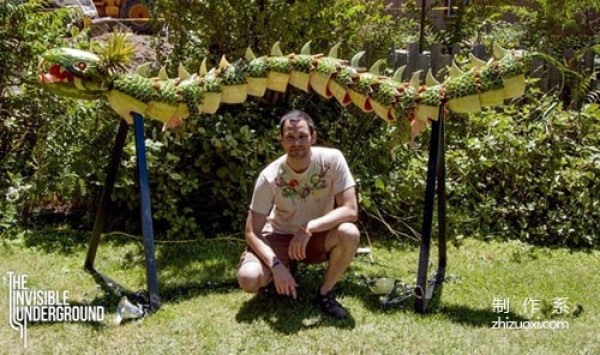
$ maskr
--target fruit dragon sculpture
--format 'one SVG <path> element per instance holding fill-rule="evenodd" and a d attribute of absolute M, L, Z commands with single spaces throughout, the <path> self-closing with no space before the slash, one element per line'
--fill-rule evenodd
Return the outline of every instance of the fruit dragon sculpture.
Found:
<path fill-rule="evenodd" d="M 364 53 L 356 54 L 350 62 L 336 58 L 339 45 L 334 46 L 327 56 L 310 53 L 310 42 L 305 45 L 299 54 L 283 55 L 277 42 L 273 47 L 269 56 L 256 57 L 249 48 L 244 58 L 230 63 L 223 57 L 218 67 L 208 70 L 205 60 L 197 73 L 191 74 L 180 64 L 177 78 L 168 78 L 165 67 L 161 69 L 156 77 L 149 77 L 149 65 L 141 65 L 133 74 L 127 69 L 136 50 L 121 32 L 116 34 L 95 53 L 65 48 L 49 49 L 40 58 L 38 81 L 46 89 L 58 95 L 90 100 L 106 98 L 110 106 L 122 117 L 98 210 L 85 264 L 87 269 L 99 274 L 93 266 L 118 165 L 129 123 L 134 125 L 138 166 L 139 187 L 150 309 L 152 313 L 160 307 L 154 250 L 154 242 L 143 133 L 143 117 L 164 122 L 166 129 L 180 124 L 188 117 L 203 114 L 214 114 L 222 104 L 244 103 L 249 96 L 263 97 L 267 89 L 284 93 L 290 86 L 305 92 L 312 91 L 327 99 L 335 98 L 342 106 L 353 104 L 365 112 L 373 112 L 386 121 L 396 124 L 402 140 L 411 144 L 420 131 L 431 121 L 445 122 L 437 116 L 445 109 L 459 113 L 476 112 L 487 106 L 502 105 L 505 99 L 520 96 L 524 93 L 525 80 L 524 76 L 531 54 L 517 51 L 507 51 L 495 45 L 493 58 L 484 63 L 471 55 L 472 65 L 464 72 L 454 64 L 449 68 L 450 75 L 440 84 L 429 71 L 425 85 L 420 85 L 418 73 L 413 74 L 409 82 L 401 82 L 402 69 L 397 70 L 391 78 L 379 74 L 382 61 L 378 61 L 367 71 L 359 67 L 358 63 Z M 426 191 L 434 191 L 437 171 L 437 149 L 431 148 Z M 420 262 L 416 291 L 425 296 L 426 280 L 420 278 L 427 273 L 427 257 Z M 433 211 L 433 193 L 426 193 L 425 211 Z M 426 308 L 425 297 L 416 299 L 415 307 L 422 313 Z M 431 226 L 432 212 L 425 215 L 425 225 Z M 428 240 L 431 236 L 424 226 L 423 240 Z M 421 257 L 429 249 L 422 245 Z M 435 123 L 432 133 L 439 130 L 439 125 Z M 440 237 L 440 245 L 445 244 L 445 237 Z M 435 273 L 443 276 L 443 267 Z"/>
<path fill-rule="evenodd" d="M 427 75 L 426 84 L 421 86 L 416 72 L 409 82 L 401 82 L 403 68 L 399 68 L 391 78 L 380 74 L 381 59 L 367 71 L 357 65 L 364 52 L 358 53 L 349 61 L 336 58 L 339 45 L 334 46 L 327 56 L 320 54 L 310 54 L 310 41 L 304 46 L 299 54 L 283 55 L 278 42 L 274 45 L 269 56 L 256 57 L 249 48 L 244 58 L 230 64 L 223 55 L 219 67 L 208 70 L 205 59 L 198 73 L 191 74 L 180 64 L 177 78 L 168 78 L 164 66 L 156 77 L 149 77 L 149 64 L 139 66 L 135 73 L 128 73 L 126 68 L 135 52 L 135 47 L 128 42 L 125 34 L 116 33 L 96 54 L 76 49 L 60 48 L 47 50 L 40 59 L 38 81 L 46 89 L 58 95 L 91 100 L 105 97 L 110 105 L 122 118 L 131 123 L 131 113 L 135 112 L 149 118 L 164 122 L 167 128 L 180 124 L 190 115 L 215 113 L 221 104 L 243 103 L 249 96 L 262 97 L 267 89 L 284 93 L 290 86 L 306 92 L 314 91 L 324 98 L 334 98 L 343 106 L 354 104 L 365 112 L 372 112 L 387 121 L 396 123 L 406 141 L 411 140 L 424 128 L 429 120 L 438 120 L 439 104 L 456 113 L 478 112 L 483 107 L 502 105 L 505 99 L 522 96 L 525 85 L 524 74 L 528 68 L 531 55 L 523 51 L 506 50 L 494 44 L 494 58 L 484 62 L 471 55 L 470 69 L 463 71 L 453 63 L 449 70 L 449 76 L 441 83 L 436 81 L 430 71 Z"/>

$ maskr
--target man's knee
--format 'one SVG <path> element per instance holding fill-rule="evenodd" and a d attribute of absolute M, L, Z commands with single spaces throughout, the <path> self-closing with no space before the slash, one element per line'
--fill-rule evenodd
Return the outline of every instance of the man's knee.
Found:
<path fill-rule="evenodd" d="M 360 232 L 355 224 L 346 222 L 339 225 L 336 229 L 336 233 L 338 237 L 337 243 L 346 248 L 357 249 L 359 245 L 360 239 Z"/>
<path fill-rule="evenodd" d="M 257 293 L 263 285 L 262 286 L 263 274 L 262 265 L 259 263 L 246 263 L 241 265 L 237 272 L 237 279 L 240 286 L 244 291 L 251 293 Z"/>

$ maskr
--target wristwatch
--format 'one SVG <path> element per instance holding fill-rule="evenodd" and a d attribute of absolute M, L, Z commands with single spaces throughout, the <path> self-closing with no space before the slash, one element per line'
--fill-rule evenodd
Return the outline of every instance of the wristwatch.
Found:
<path fill-rule="evenodd" d="M 280 260 L 278 258 L 274 258 L 271 265 L 270 265 L 269 269 L 272 270 L 279 265 L 281 265 L 282 264 Z"/>

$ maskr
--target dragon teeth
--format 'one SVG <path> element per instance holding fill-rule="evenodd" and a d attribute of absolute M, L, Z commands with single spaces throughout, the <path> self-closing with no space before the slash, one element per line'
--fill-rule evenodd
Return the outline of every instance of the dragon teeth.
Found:
<path fill-rule="evenodd" d="M 80 90 L 85 91 L 87 90 L 84 86 L 80 78 L 74 78 L 74 83 L 76 87 Z M 64 82 L 68 82 L 68 79 L 64 78 L 66 79 L 62 80 Z"/>

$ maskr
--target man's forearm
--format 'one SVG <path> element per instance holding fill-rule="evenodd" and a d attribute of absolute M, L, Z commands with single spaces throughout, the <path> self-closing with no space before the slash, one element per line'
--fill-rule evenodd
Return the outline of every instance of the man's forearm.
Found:
<path fill-rule="evenodd" d="M 303 226 L 311 232 L 320 232 L 327 231 L 337 226 L 342 223 L 347 222 L 356 222 L 358 215 L 356 209 L 346 206 L 341 206 L 320 217 L 309 221 L 307 225 Z"/>
<path fill-rule="evenodd" d="M 246 241 L 248 245 L 253 251 L 267 266 L 271 266 L 276 258 L 276 256 L 273 250 L 264 237 L 258 235 L 254 232 L 246 233 Z"/>
<path fill-rule="evenodd" d="M 276 256 L 272 248 L 262 234 L 263 227 L 264 229 L 266 218 L 268 216 L 249 210 L 245 228 L 245 238 L 247 244 L 252 250 L 267 266 L 271 266 L 276 258 Z"/>

